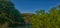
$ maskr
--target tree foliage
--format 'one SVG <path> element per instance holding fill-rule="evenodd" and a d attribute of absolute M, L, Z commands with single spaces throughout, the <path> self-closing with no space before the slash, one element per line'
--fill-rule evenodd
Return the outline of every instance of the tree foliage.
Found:
<path fill-rule="evenodd" d="M 15 8 L 14 4 L 10 1 L 6 2 L 8 1 L 3 0 L 1 1 L 0 2 L 0 12 L 3 14 L 0 14 L 0 21 L 1 21 L 5 22 L 3 21 L 8 22 L 9 20 L 9 23 L 16 23 L 14 22 L 24 23 L 24 20 L 22 14 Z M 3 18 L 3 19 L 2 20 L 2 18 Z"/>
<path fill-rule="evenodd" d="M 38 11 L 36 11 L 37 13 L 33 16 L 31 20 L 32 20 L 31 23 L 32 23 L 32 27 L 30 28 L 60 28 L 60 6 L 56 7 L 51 8 L 48 12 L 46 12 L 43 10 L 42 9 Z"/>

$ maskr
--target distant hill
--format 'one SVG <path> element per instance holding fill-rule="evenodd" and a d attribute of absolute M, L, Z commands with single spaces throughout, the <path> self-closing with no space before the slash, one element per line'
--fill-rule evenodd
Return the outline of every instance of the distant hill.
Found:
<path fill-rule="evenodd" d="M 22 13 L 23 16 L 32 16 L 36 14 L 30 13 Z"/>
<path fill-rule="evenodd" d="M 31 17 L 35 14 L 31 13 L 23 13 L 22 15 L 24 16 L 25 22 L 26 24 L 30 24 L 31 22 Z"/>

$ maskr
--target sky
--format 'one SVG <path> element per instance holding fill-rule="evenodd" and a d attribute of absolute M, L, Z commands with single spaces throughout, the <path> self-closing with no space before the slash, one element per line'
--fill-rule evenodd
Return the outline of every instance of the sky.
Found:
<path fill-rule="evenodd" d="M 35 13 L 36 9 L 37 10 L 43 9 L 47 12 L 50 8 L 60 5 L 60 0 L 11 0 L 14 4 L 16 9 L 17 9 L 22 13 Z"/>

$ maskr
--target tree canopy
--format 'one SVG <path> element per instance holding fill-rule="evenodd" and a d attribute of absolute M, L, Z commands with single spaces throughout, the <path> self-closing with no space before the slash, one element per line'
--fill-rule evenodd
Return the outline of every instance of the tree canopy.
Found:
<path fill-rule="evenodd" d="M 36 11 L 37 13 L 33 16 L 31 20 L 33 21 L 31 21 L 32 25 L 32 28 L 60 28 L 60 4 L 59 6 L 51 8 L 48 12 L 46 12 L 43 10 L 42 9 L 38 11 Z"/>
<path fill-rule="evenodd" d="M 15 8 L 14 4 L 10 1 L 6 2 L 8 1 L 3 0 L 1 1 L 0 2 L 0 11 L 2 14 L 0 14 L 0 19 L 1 19 L 0 21 L 2 21 L 2 19 L 3 16 L 3 21 L 4 20 L 3 23 L 4 21 L 8 22 L 9 21 L 5 21 L 8 20 L 13 20 L 11 21 L 10 22 L 10 23 L 14 22 L 15 24 L 15 22 L 24 23 L 24 19 L 22 15 L 18 10 L 18 9 Z M 1 15 L 2 15 L 4 15 L 2 16 Z M 7 18 L 5 19 L 7 20 L 4 19 Z"/>

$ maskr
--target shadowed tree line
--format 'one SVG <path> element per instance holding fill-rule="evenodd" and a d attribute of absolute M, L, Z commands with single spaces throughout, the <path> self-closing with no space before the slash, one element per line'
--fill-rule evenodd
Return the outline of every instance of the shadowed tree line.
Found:
<path fill-rule="evenodd" d="M 12 2 L 7 0 L 5 1 L 6 0 L 1 0 L 0 3 L 0 26 L 2 26 L 1 28 L 4 27 L 5 28 L 5 27 L 4 26 L 8 26 L 6 27 L 7 28 L 9 25 L 9 27 L 20 26 L 24 25 L 25 22 L 23 17 L 21 13 L 17 10 Z M 21 24 L 18 24 L 19 23 Z M 3 24 L 4 24 L 5 25 L 3 25 Z"/>
<path fill-rule="evenodd" d="M 60 5 L 56 7 L 52 7 L 48 12 L 44 12 L 46 11 L 41 9 L 39 10 L 37 10 L 35 15 L 31 18 L 32 27 L 30 28 L 60 28 Z"/>

